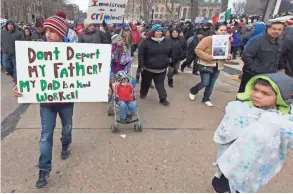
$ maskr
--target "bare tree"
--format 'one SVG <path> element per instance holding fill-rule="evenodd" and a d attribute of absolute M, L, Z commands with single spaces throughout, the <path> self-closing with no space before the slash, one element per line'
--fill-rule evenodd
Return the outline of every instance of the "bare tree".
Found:
<path fill-rule="evenodd" d="M 151 12 L 153 4 L 154 5 L 156 1 L 157 0 L 142 0 L 143 14 L 143 20 L 146 21 L 150 20 L 150 17 L 149 16 Z"/>
<path fill-rule="evenodd" d="M 246 2 L 241 0 L 239 0 L 233 3 L 233 9 L 236 15 L 239 16 L 243 14 L 245 10 Z"/>
<path fill-rule="evenodd" d="M 199 2 L 198 0 L 190 0 L 191 6 L 191 21 L 195 21 L 196 17 L 198 16 L 198 12 Z"/>
<path fill-rule="evenodd" d="M 228 4 L 229 0 L 222 0 L 222 11 L 226 11 L 228 8 Z"/>
<path fill-rule="evenodd" d="M 176 0 L 165 0 L 161 3 L 165 3 L 164 4 L 168 13 L 169 17 L 171 20 L 174 19 L 175 19 L 175 10 L 176 10 L 175 6 Z"/>

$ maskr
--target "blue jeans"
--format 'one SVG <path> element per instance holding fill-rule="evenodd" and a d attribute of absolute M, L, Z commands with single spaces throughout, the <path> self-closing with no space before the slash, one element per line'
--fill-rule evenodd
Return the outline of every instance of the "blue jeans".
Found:
<path fill-rule="evenodd" d="M 129 115 L 136 115 L 137 110 L 137 106 L 135 101 L 123 102 L 125 101 L 119 101 L 120 111 L 120 118 L 121 120 L 125 120 L 128 114 Z"/>
<path fill-rule="evenodd" d="M 3 54 L 2 58 L 3 64 L 3 66 L 5 70 L 6 70 L 9 75 L 13 77 L 13 81 L 16 81 L 16 58 L 14 54 L 14 56 L 10 56 L 4 53 Z"/>
<path fill-rule="evenodd" d="M 213 73 L 201 73 L 200 71 L 201 82 L 196 85 L 195 86 L 191 88 L 190 93 L 194 95 L 196 95 L 201 89 L 205 88 L 204 96 L 202 100 L 202 102 L 205 102 L 210 101 L 210 97 L 212 93 L 214 85 L 219 75 L 220 70 L 219 72 L 216 67 Z"/>
<path fill-rule="evenodd" d="M 73 103 L 69 103 L 67 104 L 61 105 L 54 107 L 49 107 L 43 104 L 40 105 L 40 112 L 42 129 L 41 130 L 40 146 L 39 169 L 43 171 L 50 172 L 52 168 L 51 162 L 52 160 L 52 155 L 53 137 L 54 129 L 56 125 L 56 121 L 57 113 L 58 113 L 61 120 L 62 126 L 62 135 L 61 139 L 62 145 L 68 145 L 71 143 L 72 139 L 72 120 L 74 104 Z"/>

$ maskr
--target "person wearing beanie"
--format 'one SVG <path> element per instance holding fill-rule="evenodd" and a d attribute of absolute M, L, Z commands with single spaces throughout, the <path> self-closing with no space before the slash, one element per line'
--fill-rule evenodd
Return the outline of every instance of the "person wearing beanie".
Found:
<path fill-rule="evenodd" d="M 112 45 L 111 65 L 111 72 L 113 72 L 115 74 L 120 71 L 122 70 L 129 74 L 131 69 L 131 64 L 132 60 L 131 55 L 131 49 L 126 46 L 124 41 L 122 37 L 120 35 L 116 34 L 111 37 Z"/>
<path fill-rule="evenodd" d="M 39 169 L 39 177 L 36 183 L 36 188 L 43 188 L 48 185 L 48 181 L 49 175 L 52 169 L 52 160 L 53 138 L 54 129 L 56 125 L 56 120 L 57 114 L 59 115 L 61 120 L 62 126 L 62 135 L 61 140 L 62 144 L 61 157 L 64 160 L 68 158 L 70 154 L 70 145 L 72 141 L 72 120 L 74 107 L 74 103 L 44 103 L 40 105 L 41 128 L 40 147 L 40 154 L 38 167 Z M 66 39 L 67 26 L 67 22 L 62 18 L 58 16 L 53 16 L 45 19 L 44 26 L 45 34 L 47 42 L 64 42 Z M 18 90 L 17 82 L 15 82 L 13 89 L 15 97 L 21 97 L 22 95 Z"/>
<path fill-rule="evenodd" d="M 192 35 L 193 37 L 194 29 L 194 25 L 189 21 L 187 21 L 184 27 L 183 32 L 184 36 L 186 40 L 187 41 Z"/>
<path fill-rule="evenodd" d="M 66 16 L 67 16 L 65 12 L 64 11 L 60 11 L 56 13 L 56 16 L 58 16 L 66 20 Z"/>
<path fill-rule="evenodd" d="M 89 43 L 106 44 L 110 44 L 111 42 L 106 33 L 98 29 L 96 29 L 93 23 L 88 23 L 87 21 L 84 25 L 84 35 L 83 35 L 79 37 L 79 42 L 82 43 Z"/>
<path fill-rule="evenodd" d="M 204 33 L 204 37 L 210 36 L 214 34 L 214 32 L 212 28 L 212 26 L 209 22 L 205 21 L 207 22 L 204 22 L 202 29 Z"/>
<path fill-rule="evenodd" d="M 120 35 L 116 34 L 114 34 L 111 38 L 112 45 L 113 43 L 114 45 L 118 43 L 120 40 L 122 43 L 123 39 Z"/>
<path fill-rule="evenodd" d="M 165 89 L 164 82 L 166 74 L 167 68 L 171 65 L 173 56 L 172 53 L 172 45 L 171 41 L 163 36 L 162 27 L 161 25 L 155 24 L 152 28 L 152 38 L 147 38 L 142 41 L 139 46 L 138 55 L 138 69 L 141 69 L 142 78 L 141 85 L 140 96 L 143 100 L 147 95 L 153 79 L 157 90 L 159 95 L 160 103 L 168 107 L 169 103 L 167 100 L 167 93 Z"/>
<path fill-rule="evenodd" d="M 198 58 L 195 53 L 194 51 L 197 46 L 199 43 L 204 37 L 204 33 L 199 27 L 195 32 L 193 36 L 188 39 L 187 44 L 188 47 L 186 60 L 184 62 L 181 66 L 181 72 L 184 72 L 184 69 L 187 67 L 191 68 L 192 61 L 194 63 L 193 68 L 193 69 L 192 73 L 195 75 L 199 75 L 198 70 Z"/>
<path fill-rule="evenodd" d="M 172 48 L 173 60 L 175 60 L 171 63 L 175 65 L 171 66 L 169 66 L 168 71 L 167 78 L 168 76 L 168 83 L 169 87 L 173 88 L 173 78 L 174 74 L 178 74 L 178 70 L 180 65 L 181 60 L 184 60 L 186 57 L 187 47 L 187 43 L 184 37 L 182 36 L 180 36 L 180 29 L 172 29 L 170 32 L 170 37 L 167 39 L 170 39 L 172 44 Z"/>
<path fill-rule="evenodd" d="M 66 36 L 70 43 L 71 42 L 79 42 L 77 33 L 67 24 L 68 25 L 67 32 Z M 66 19 L 66 13 L 64 11 L 60 11 L 56 13 L 56 16 L 58 16 L 64 19 L 65 21 Z"/>
<path fill-rule="evenodd" d="M 78 36 L 83 36 L 84 34 L 84 25 L 83 24 L 79 24 L 75 29 L 76 32 Z"/>
<path fill-rule="evenodd" d="M 137 112 L 137 106 L 136 101 L 134 95 L 134 87 L 130 81 L 129 76 L 123 71 L 119 71 L 117 74 L 117 80 L 118 84 L 115 85 L 114 93 L 116 101 L 118 102 L 120 111 L 120 123 L 122 123 L 126 124 L 131 122 L 133 116 L 136 116 Z"/>
<path fill-rule="evenodd" d="M 114 33 L 116 34 L 120 34 L 120 33 L 122 30 L 122 25 L 120 24 L 115 24 L 114 30 L 115 28 Z"/>

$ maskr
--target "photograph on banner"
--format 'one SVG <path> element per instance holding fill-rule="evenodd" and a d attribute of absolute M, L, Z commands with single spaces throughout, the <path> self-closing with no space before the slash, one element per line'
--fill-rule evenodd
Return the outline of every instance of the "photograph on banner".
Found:
<path fill-rule="evenodd" d="M 229 35 L 213 35 L 212 42 L 212 47 L 213 59 L 227 59 L 229 50 Z"/>
<path fill-rule="evenodd" d="M 92 44 L 37 42 L 16 41 L 15 45 L 16 49 L 17 83 L 18 83 L 18 91 L 24 95 L 18 99 L 18 103 L 39 103 L 94 102 L 108 102 L 108 95 L 111 54 L 111 45 L 101 44 Z"/>
<path fill-rule="evenodd" d="M 87 17 L 86 21 L 89 23 L 93 23 L 100 24 L 104 21 L 108 24 L 117 23 L 122 23 L 123 21 L 123 17 L 127 3 L 127 0 L 104 0 L 100 1 L 96 0 L 89 0 L 89 3 L 87 13 Z"/>

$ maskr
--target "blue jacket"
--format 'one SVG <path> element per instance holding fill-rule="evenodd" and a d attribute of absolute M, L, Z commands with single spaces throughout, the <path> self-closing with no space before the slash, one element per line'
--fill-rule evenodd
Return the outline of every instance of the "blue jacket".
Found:
<path fill-rule="evenodd" d="M 258 37 L 262 36 L 265 32 L 266 27 L 265 24 L 256 24 L 254 27 L 254 31 L 252 35 L 247 42 L 245 46 L 245 48 L 255 39 Z"/>
<path fill-rule="evenodd" d="M 240 47 L 242 42 L 241 41 L 241 37 L 239 32 L 235 32 L 232 37 L 233 37 L 233 39 L 232 46 L 235 47 Z"/>

